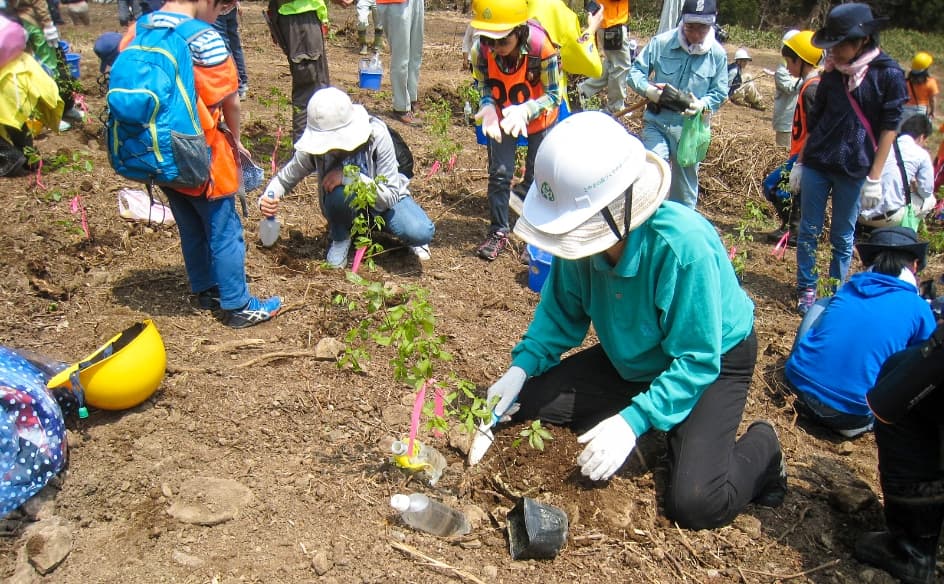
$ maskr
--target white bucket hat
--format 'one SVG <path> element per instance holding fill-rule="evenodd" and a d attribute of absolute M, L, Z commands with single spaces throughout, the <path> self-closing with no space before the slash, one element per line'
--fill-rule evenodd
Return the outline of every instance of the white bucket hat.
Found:
<path fill-rule="evenodd" d="M 366 110 L 362 105 L 352 103 L 350 98 L 345 92 L 333 87 L 326 87 L 315 92 L 309 101 L 307 108 L 307 127 L 295 145 L 297 150 L 314 155 L 320 155 L 332 150 L 352 151 L 367 141 L 371 134 L 370 119 Z"/>
<path fill-rule="evenodd" d="M 620 241 L 621 237 L 614 232 L 614 226 L 624 234 L 645 222 L 656 210 L 666 197 L 670 184 L 670 171 L 665 161 L 645 149 L 641 142 L 610 116 L 598 111 L 589 111 L 572 115 L 554 127 L 548 134 L 536 154 L 534 178 L 522 208 L 522 213 L 514 228 L 514 233 L 527 242 L 561 258 L 576 259 L 602 252 Z M 605 208 L 618 225 L 612 226 L 603 212 Z M 631 201 L 631 207 L 626 208 L 625 201 Z"/>

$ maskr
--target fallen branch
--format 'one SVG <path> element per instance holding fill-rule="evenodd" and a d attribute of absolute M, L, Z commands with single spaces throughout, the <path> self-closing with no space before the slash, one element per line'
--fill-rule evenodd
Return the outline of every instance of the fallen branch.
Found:
<path fill-rule="evenodd" d="M 264 354 L 258 357 L 236 364 L 234 368 L 239 369 L 253 366 L 257 364 L 280 359 L 304 357 L 315 357 L 316 353 L 313 351 L 309 351 L 304 351 L 273 352 Z"/>
<path fill-rule="evenodd" d="M 835 559 L 819 565 L 810 569 L 791 574 L 783 575 L 762 571 L 745 568 L 738 568 L 746 572 L 761 575 L 773 578 L 777 580 L 789 580 L 805 576 L 817 571 L 840 564 L 841 559 Z"/>
<path fill-rule="evenodd" d="M 434 567 L 450 571 L 457 576 L 461 578 L 477 584 L 484 584 L 486 583 L 473 575 L 461 569 L 455 567 L 433 558 L 406 544 L 394 541 L 389 541 L 391 547 L 403 552 L 412 557 L 421 559 Z"/>

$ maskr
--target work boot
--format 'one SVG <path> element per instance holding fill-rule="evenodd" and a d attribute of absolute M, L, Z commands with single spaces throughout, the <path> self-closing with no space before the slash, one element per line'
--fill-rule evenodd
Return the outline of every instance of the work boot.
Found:
<path fill-rule="evenodd" d="M 374 34 L 373 49 L 376 54 L 382 51 L 384 45 L 383 36 L 383 29 L 375 28 L 374 30 Z"/>
<path fill-rule="evenodd" d="M 367 42 L 366 34 L 366 30 L 358 30 L 358 42 L 360 46 L 359 54 L 365 56 L 369 54 L 369 48 Z"/>
<path fill-rule="evenodd" d="M 885 497 L 884 513 L 887 527 L 886 531 L 868 533 L 860 537 L 855 545 L 854 556 L 860 561 L 882 569 L 906 584 L 933 584 L 935 580 L 937 543 L 944 516 L 944 483 L 939 481 L 912 485 L 906 488 L 894 488 L 884 485 Z"/>

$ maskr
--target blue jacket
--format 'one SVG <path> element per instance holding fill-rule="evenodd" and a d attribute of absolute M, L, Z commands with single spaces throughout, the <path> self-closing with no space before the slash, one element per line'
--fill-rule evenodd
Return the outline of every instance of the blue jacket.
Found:
<path fill-rule="evenodd" d="M 869 272 L 854 274 L 849 282 L 840 288 L 818 321 L 803 338 L 799 339 L 786 364 L 785 375 L 792 385 L 802 393 L 813 396 L 829 407 L 844 413 L 861 416 L 871 414 L 864 396 L 875 383 L 882 365 L 890 355 L 928 338 L 936 328 L 934 316 L 926 300 L 920 297 L 913 285 L 892 276 Z"/>
<path fill-rule="evenodd" d="M 854 178 L 863 178 L 869 173 L 874 157 L 874 151 L 869 136 L 847 97 L 846 76 L 835 69 L 821 74 L 821 80 L 807 118 L 809 133 L 801 160 L 804 164 L 821 171 L 845 174 Z M 908 98 L 903 72 L 897 63 L 883 52 L 871 63 L 863 81 L 851 94 L 859 105 L 877 141 L 882 131 L 897 129 L 902 112 L 902 106 Z"/>
<path fill-rule="evenodd" d="M 697 98 L 702 98 L 712 111 L 717 111 L 728 96 L 727 54 L 719 43 L 713 42 L 709 51 L 702 55 L 691 55 L 683 49 L 678 39 L 678 29 L 673 29 L 652 38 L 633 63 L 628 81 L 630 87 L 637 93 L 644 96 L 648 84 L 668 83 L 682 92 L 691 92 Z M 657 117 L 665 119 L 667 123 L 681 124 L 682 114 L 663 109 Z M 648 118 L 655 116 L 650 108 L 644 116 Z"/>
<path fill-rule="evenodd" d="M 622 378 L 628 381 L 650 382 L 649 389 L 635 397 L 621 413 L 638 437 L 652 427 L 666 432 L 686 418 L 705 390 L 719 377 L 722 356 L 750 335 L 753 328 L 753 303 L 739 286 L 732 265 L 714 227 L 697 212 L 674 202 L 664 202 L 648 220 L 629 233 L 623 254 L 616 266 L 611 266 L 602 254 L 576 260 L 554 259 L 533 320 L 521 342 L 512 350 L 513 364 L 520 367 L 530 376 L 541 374 L 559 363 L 561 354 L 582 344 L 592 322 L 601 346 Z"/>

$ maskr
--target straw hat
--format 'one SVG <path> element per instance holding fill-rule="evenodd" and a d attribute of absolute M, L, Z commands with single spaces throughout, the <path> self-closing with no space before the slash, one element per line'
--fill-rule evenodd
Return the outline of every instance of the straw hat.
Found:
<path fill-rule="evenodd" d="M 598 111 L 588 111 L 571 115 L 551 130 L 537 151 L 533 182 L 524 203 L 521 216 L 514 228 L 514 233 L 526 241 L 560 258 L 576 259 L 602 252 L 620 241 L 601 211 L 607 207 L 623 236 L 643 223 L 653 214 L 666 197 L 670 184 L 670 172 L 667 164 L 659 157 L 645 150 L 641 142 L 610 116 Z M 631 206 L 626 209 L 626 201 L 631 201 Z"/>
<path fill-rule="evenodd" d="M 369 115 L 363 106 L 352 103 L 350 98 L 345 92 L 333 87 L 326 87 L 315 92 L 308 103 L 307 110 L 307 127 L 295 145 L 297 150 L 314 155 L 320 155 L 332 150 L 353 151 L 369 139 L 371 132 Z"/>

